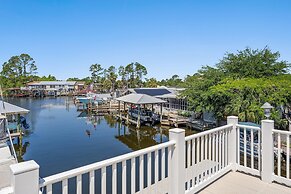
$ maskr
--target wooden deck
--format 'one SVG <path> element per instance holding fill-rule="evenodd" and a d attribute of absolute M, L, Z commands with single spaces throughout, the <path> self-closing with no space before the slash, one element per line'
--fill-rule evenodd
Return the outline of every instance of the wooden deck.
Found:
<path fill-rule="evenodd" d="M 230 172 L 219 179 L 204 189 L 199 192 L 199 194 L 222 194 L 220 193 L 227 194 L 253 194 L 257 193 L 264 194 L 291 194 L 291 188 L 286 186 L 275 183 L 269 184 L 262 181 L 257 177 L 238 172 Z"/>

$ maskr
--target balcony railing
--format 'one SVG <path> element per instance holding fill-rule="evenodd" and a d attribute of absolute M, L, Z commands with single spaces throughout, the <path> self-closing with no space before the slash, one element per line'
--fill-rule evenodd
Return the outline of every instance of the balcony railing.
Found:
<path fill-rule="evenodd" d="M 261 177 L 262 181 L 270 183 L 274 181 L 291 186 L 290 173 L 290 142 L 291 132 L 275 130 L 273 121 L 267 120 L 262 120 L 262 128 L 238 124 L 238 117 L 230 116 L 227 125 L 186 137 L 184 129 L 171 129 L 169 132 L 169 142 L 164 143 L 141 150 L 57 174 L 44 178 L 39 183 L 38 178 L 39 172 L 38 165 L 33 161 L 16 164 L 11 166 L 12 174 L 12 189 L 15 194 L 26 193 L 36 194 L 40 191 L 44 194 L 51 194 L 60 193 L 64 194 L 73 193 L 82 194 L 89 193 L 116 194 L 114 193 L 130 194 L 136 193 L 181 194 L 181 193 L 190 194 L 195 193 L 204 188 L 217 179 L 230 171 L 242 171 L 257 176 Z M 74 192 L 71 190 L 74 186 Z"/>

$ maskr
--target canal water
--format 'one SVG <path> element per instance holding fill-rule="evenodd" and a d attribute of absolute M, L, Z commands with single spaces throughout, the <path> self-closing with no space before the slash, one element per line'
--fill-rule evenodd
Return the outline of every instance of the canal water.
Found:
<path fill-rule="evenodd" d="M 78 112 L 71 97 L 59 97 L 57 98 L 44 98 L 40 99 L 30 98 L 20 98 L 8 99 L 9 102 L 30 110 L 30 112 L 26 117 L 30 127 L 25 133 L 22 143 L 17 149 L 20 161 L 35 160 L 40 166 L 40 176 L 44 177 L 82 166 L 120 155 L 168 141 L 168 132 L 169 128 L 162 128 L 158 126 L 152 127 L 143 126 L 138 130 L 133 126 L 127 126 L 122 123 L 118 122 L 111 116 L 99 116 L 89 115 L 83 112 Z M 195 131 L 186 130 L 186 135 L 195 133 Z"/>

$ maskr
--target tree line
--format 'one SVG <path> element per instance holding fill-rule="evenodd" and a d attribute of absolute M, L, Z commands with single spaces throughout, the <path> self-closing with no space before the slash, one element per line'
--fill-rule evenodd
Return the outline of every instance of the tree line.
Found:
<path fill-rule="evenodd" d="M 90 65 L 89 71 L 91 75 L 87 77 L 83 78 L 72 77 L 67 79 L 67 81 L 85 81 L 87 85 L 93 84 L 95 88 L 99 86 L 104 91 L 115 91 L 116 89 L 120 89 L 140 87 L 150 87 L 165 86 L 178 87 L 182 85 L 182 79 L 180 79 L 178 75 L 174 75 L 170 78 L 159 81 L 155 78 L 147 78 L 148 71 L 146 67 L 138 62 L 132 62 L 127 65 L 123 66 L 116 67 L 112 65 L 107 68 L 102 67 L 102 65 L 97 63 Z M 12 56 L 9 60 L 2 65 L 2 69 L 0 73 L 0 82 L 3 88 L 18 88 L 24 86 L 29 82 L 36 81 L 56 81 L 57 79 L 54 75 L 43 76 L 39 76 L 37 72 L 38 69 L 35 60 L 28 54 L 21 54 L 16 56 Z"/>
<path fill-rule="evenodd" d="M 261 107 L 265 102 L 269 102 L 273 106 L 271 119 L 275 120 L 277 127 L 286 129 L 289 121 L 291 125 L 291 84 L 290 65 L 287 61 L 279 60 L 280 56 L 279 52 L 273 52 L 267 47 L 263 49 L 254 49 L 247 48 L 236 53 L 227 53 L 214 67 L 208 66 L 203 66 L 198 72 L 191 76 L 186 77 L 182 84 L 186 88 L 182 94 L 182 96 L 187 98 L 192 110 L 196 112 L 212 112 L 219 121 L 224 120 L 230 115 L 238 115 L 240 121 L 249 121 L 259 123 L 264 117 L 264 112 Z"/>
<path fill-rule="evenodd" d="M 147 78 L 147 68 L 138 62 L 134 62 L 127 65 L 118 67 L 112 66 L 105 68 L 100 64 L 92 64 L 89 69 L 91 75 L 83 79 L 75 78 L 70 78 L 67 80 L 76 81 L 84 81 L 88 84 L 93 84 L 94 87 L 101 87 L 102 91 L 114 91 L 117 89 L 122 89 L 140 87 L 156 87 L 160 85 L 171 87 L 182 87 L 186 89 L 180 94 L 182 98 L 187 98 L 189 105 L 189 110 L 199 113 L 207 111 L 213 113 L 218 120 L 225 120 L 227 115 L 238 115 L 241 121 L 250 121 L 258 123 L 264 116 L 263 110 L 259 107 L 265 102 L 271 103 L 274 107 L 272 117 L 278 126 L 285 128 L 289 121 L 291 124 L 291 86 L 290 63 L 280 59 L 280 53 L 271 51 L 268 47 L 261 49 L 254 49 L 248 48 L 232 53 L 226 53 L 218 63 L 213 66 L 202 66 L 202 68 L 192 75 L 188 75 L 183 79 L 176 75 L 174 75 L 170 78 L 159 81 L 155 78 Z M 57 80 L 54 76 L 50 75 L 41 77 L 37 76 L 37 67 L 33 58 L 26 54 L 11 57 L 8 61 L 3 64 L 0 76 L 1 83 L 3 87 L 18 87 L 23 86 L 29 81 L 52 80 Z"/>
<path fill-rule="evenodd" d="M 3 88 L 10 88 L 21 87 L 26 85 L 26 83 L 33 81 L 52 81 L 56 80 L 56 77 L 51 75 L 41 77 L 36 75 L 37 73 L 37 69 L 38 69 L 35 63 L 35 60 L 28 54 L 20 54 L 22 55 L 13 56 L 6 62 L 2 65 L 2 69 L 0 73 L 0 82 Z"/>

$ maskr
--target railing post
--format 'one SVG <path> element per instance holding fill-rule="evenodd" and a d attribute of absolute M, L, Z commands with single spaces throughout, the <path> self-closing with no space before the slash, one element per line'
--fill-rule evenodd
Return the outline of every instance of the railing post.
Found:
<path fill-rule="evenodd" d="M 227 119 L 227 124 L 232 124 L 233 126 L 232 130 L 230 132 L 228 139 L 228 159 L 229 164 L 231 164 L 232 171 L 236 171 L 237 169 L 237 163 L 236 158 L 238 153 L 237 152 L 237 141 L 240 141 L 238 140 L 237 139 L 237 135 L 236 124 L 238 124 L 238 117 L 236 116 L 228 116 Z"/>
<path fill-rule="evenodd" d="M 169 175 L 171 188 L 171 193 L 169 194 L 180 194 L 185 193 L 185 130 L 177 128 L 173 129 L 169 129 L 169 138 L 170 140 L 174 140 L 176 143 L 172 151 L 171 161 L 171 165 L 169 171 L 170 171 Z"/>
<path fill-rule="evenodd" d="M 13 194 L 39 194 L 39 166 L 35 161 L 31 160 L 29 161 L 23 162 L 11 165 L 10 164 L 11 176 L 11 185 L 13 189 Z"/>
<path fill-rule="evenodd" d="M 269 183 L 271 183 L 273 180 L 272 176 L 274 171 L 274 153 L 273 142 L 272 131 L 274 128 L 274 121 L 272 120 L 262 120 L 262 158 L 262 164 L 261 177 L 262 181 Z"/>

